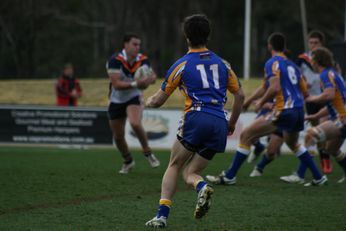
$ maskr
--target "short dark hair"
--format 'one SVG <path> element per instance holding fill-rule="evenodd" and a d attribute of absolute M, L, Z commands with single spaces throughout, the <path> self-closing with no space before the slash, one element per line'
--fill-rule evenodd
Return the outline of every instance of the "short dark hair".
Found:
<path fill-rule="evenodd" d="M 123 38 L 123 43 L 127 43 L 128 42 L 133 38 L 140 39 L 139 35 L 135 33 L 131 32 L 129 32 L 125 34 Z"/>
<path fill-rule="evenodd" d="M 273 50 L 280 52 L 284 52 L 286 48 L 286 40 L 285 36 L 281 33 L 277 32 L 273 32 L 268 38 L 268 43 L 272 46 Z"/>
<path fill-rule="evenodd" d="M 333 67 L 334 65 L 334 60 L 332 52 L 328 49 L 324 47 L 318 47 L 312 51 L 312 58 L 314 62 L 320 66 L 325 67 Z"/>
<path fill-rule="evenodd" d="M 318 30 L 313 30 L 311 31 L 310 31 L 308 35 L 308 39 L 313 38 L 315 38 L 319 39 L 322 44 L 326 43 L 325 42 L 325 37 L 324 33 Z"/>
<path fill-rule="evenodd" d="M 210 29 L 210 24 L 209 20 L 206 15 L 200 14 L 194 14 L 196 15 L 192 15 L 185 18 L 183 24 L 183 31 L 185 36 L 188 40 L 191 47 L 195 47 L 204 46 L 206 45 L 209 39 Z"/>

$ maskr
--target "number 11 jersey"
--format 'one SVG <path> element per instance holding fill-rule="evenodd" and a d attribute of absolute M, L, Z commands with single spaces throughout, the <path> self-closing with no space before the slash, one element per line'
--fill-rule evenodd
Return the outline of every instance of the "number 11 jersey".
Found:
<path fill-rule="evenodd" d="M 209 50 L 205 49 L 191 49 L 188 53 L 173 64 L 167 73 L 161 88 L 166 94 L 171 95 L 178 86 L 180 90 L 185 97 L 185 113 L 192 111 L 199 111 L 204 112 L 227 119 L 227 112 L 223 109 L 227 99 L 226 91 L 228 90 L 232 93 L 236 93 L 240 88 L 240 82 L 228 63 Z"/>

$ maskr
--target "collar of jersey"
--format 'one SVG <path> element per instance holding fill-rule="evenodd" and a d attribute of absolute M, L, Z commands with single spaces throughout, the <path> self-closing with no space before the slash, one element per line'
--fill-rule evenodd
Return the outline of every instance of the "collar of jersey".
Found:
<path fill-rule="evenodd" d="M 206 48 L 194 49 L 190 48 L 188 52 L 188 53 L 199 52 L 203 52 L 210 51 Z"/>
<path fill-rule="evenodd" d="M 274 55 L 275 56 L 279 56 L 280 57 L 287 58 L 285 54 L 283 52 L 279 52 Z"/>

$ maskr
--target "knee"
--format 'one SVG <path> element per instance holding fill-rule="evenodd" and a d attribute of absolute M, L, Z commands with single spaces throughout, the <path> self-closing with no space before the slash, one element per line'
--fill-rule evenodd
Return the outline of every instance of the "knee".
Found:
<path fill-rule="evenodd" d="M 270 159 L 274 159 L 277 154 L 279 153 L 279 149 L 277 148 L 272 148 L 268 147 L 267 150 L 267 155 Z"/>
<path fill-rule="evenodd" d="M 182 174 L 183 179 L 186 183 L 189 175 L 189 172 L 187 168 L 185 168 L 182 173 Z"/>
<path fill-rule="evenodd" d="M 139 121 L 130 121 L 130 124 L 133 129 L 136 130 L 140 129 L 142 126 L 141 122 Z"/>
<path fill-rule="evenodd" d="M 308 146 L 314 145 L 316 143 L 323 140 L 323 135 L 319 129 L 312 127 L 314 128 L 309 128 L 306 133 L 305 138 L 305 145 Z"/>
<path fill-rule="evenodd" d="M 240 135 L 240 143 L 243 144 L 251 145 L 250 136 L 250 131 L 248 129 L 244 129 L 242 133 Z"/>

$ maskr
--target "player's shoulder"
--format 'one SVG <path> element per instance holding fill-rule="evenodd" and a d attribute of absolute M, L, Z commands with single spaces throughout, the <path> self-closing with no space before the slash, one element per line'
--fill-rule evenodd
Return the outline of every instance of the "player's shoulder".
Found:
<path fill-rule="evenodd" d="M 125 60 L 125 58 L 121 52 L 117 53 L 115 53 L 111 55 L 108 59 L 108 63 L 119 63 L 123 60 Z"/>
<path fill-rule="evenodd" d="M 174 68 L 178 66 L 185 66 L 190 59 L 191 61 L 191 56 L 190 56 L 187 54 L 183 56 L 176 60 L 171 67 L 172 68 Z"/>
<path fill-rule="evenodd" d="M 276 57 L 277 56 L 274 56 L 270 58 L 265 62 L 265 68 L 272 68 L 273 64 L 278 61 Z"/>
<path fill-rule="evenodd" d="M 295 62 L 290 59 L 287 58 L 286 61 L 286 63 L 290 66 L 294 67 L 295 69 L 300 70 L 298 66 Z"/>

